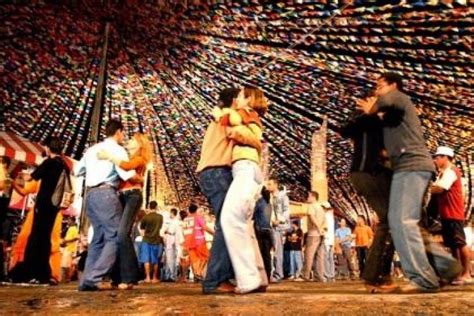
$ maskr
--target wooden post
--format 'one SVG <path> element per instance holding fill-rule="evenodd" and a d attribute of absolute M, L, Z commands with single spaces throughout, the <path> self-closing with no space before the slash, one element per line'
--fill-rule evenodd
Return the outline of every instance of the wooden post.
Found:
<path fill-rule="evenodd" d="M 108 41 L 109 37 L 110 26 L 110 22 L 106 22 L 104 32 L 104 40 L 102 48 L 102 54 L 100 66 L 99 71 L 99 76 L 95 96 L 94 106 L 92 110 L 91 125 L 91 131 L 89 137 L 89 141 L 90 145 L 95 144 L 99 141 L 100 133 L 100 126 L 101 112 L 104 101 L 103 95 L 104 95 L 105 78 L 107 62 Z M 87 190 L 88 189 L 84 188 L 83 200 L 81 213 L 80 218 L 80 229 L 82 233 L 87 234 L 89 223 L 89 221 L 86 215 L 86 209 L 85 207 L 87 195 Z"/>
<path fill-rule="evenodd" d="M 327 163 L 326 159 L 327 153 L 327 118 L 325 115 L 320 130 L 314 132 L 312 139 L 311 164 L 311 189 L 319 193 L 319 201 L 323 202 L 328 201 L 328 191 L 327 168 Z"/>
<path fill-rule="evenodd" d="M 105 26 L 104 35 L 104 40 L 102 50 L 102 54 L 100 66 L 99 71 L 99 75 L 97 87 L 95 95 L 95 99 L 94 106 L 92 111 L 91 126 L 90 143 L 93 144 L 97 143 L 99 141 L 100 131 L 100 126 L 101 112 L 104 101 L 103 95 L 104 95 L 105 78 L 107 62 L 108 40 L 109 38 L 110 22 L 106 22 Z"/>

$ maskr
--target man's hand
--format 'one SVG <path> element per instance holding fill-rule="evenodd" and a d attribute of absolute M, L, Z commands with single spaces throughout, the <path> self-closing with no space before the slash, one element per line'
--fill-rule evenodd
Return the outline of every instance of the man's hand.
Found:
<path fill-rule="evenodd" d="M 371 97 L 366 99 L 361 99 L 356 102 L 358 108 L 366 114 L 369 114 L 374 112 L 373 109 L 377 100 L 377 98 L 375 97 Z"/>

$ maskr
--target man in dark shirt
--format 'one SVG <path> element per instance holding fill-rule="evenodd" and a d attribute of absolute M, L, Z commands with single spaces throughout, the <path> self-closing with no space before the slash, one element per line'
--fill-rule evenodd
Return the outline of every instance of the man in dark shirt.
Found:
<path fill-rule="evenodd" d="M 143 231 L 143 240 L 141 244 L 140 255 L 140 262 L 144 264 L 146 277 L 145 283 L 159 283 L 158 274 L 159 264 L 163 248 L 163 240 L 160 233 L 163 223 L 163 216 L 157 213 L 157 203 L 153 200 L 149 205 L 150 210 L 148 214 L 145 215 L 140 224 L 140 227 Z M 151 266 L 153 266 L 153 277 L 151 280 Z"/>
<path fill-rule="evenodd" d="M 290 249 L 290 273 L 289 280 L 295 280 L 300 277 L 301 272 L 303 264 L 302 263 L 302 243 L 303 233 L 299 225 L 298 221 L 292 221 L 292 230 L 288 233 L 287 237 L 288 245 Z"/>
<path fill-rule="evenodd" d="M 436 272 L 446 279 L 456 277 L 460 269 L 459 265 L 438 245 L 423 237 L 422 231 L 418 224 L 421 218 L 423 197 L 427 191 L 429 183 L 433 177 L 435 170 L 431 156 L 425 144 L 420 121 L 410 97 L 401 91 L 403 88 L 401 76 L 393 73 L 386 73 L 377 80 L 376 97 L 358 101 L 358 105 L 364 113 L 378 113 L 381 117 L 386 109 L 393 108 L 403 111 L 402 121 L 394 126 L 384 126 L 383 130 L 384 144 L 391 162 L 393 170 L 389 202 L 389 225 L 395 247 L 399 254 L 404 272 L 410 280 L 410 284 L 402 288 L 402 292 L 431 292 L 439 289 L 440 283 Z M 427 249 L 433 257 L 437 272 L 432 266 L 428 258 Z"/>
<path fill-rule="evenodd" d="M 271 215 L 270 198 L 270 193 L 264 186 L 261 191 L 262 196 L 257 202 L 255 207 L 254 216 L 254 225 L 256 236 L 258 243 L 260 252 L 263 260 L 266 273 L 269 280 L 271 275 L 272 265 L 271 250 L 274 245 L 273 239 L 272 228 L 270 222 Z"/>

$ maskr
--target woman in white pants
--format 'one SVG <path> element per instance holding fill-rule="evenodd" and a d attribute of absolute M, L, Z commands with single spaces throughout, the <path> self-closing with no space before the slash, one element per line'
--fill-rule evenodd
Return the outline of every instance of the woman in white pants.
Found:
<path fill-rule="evenodd" d="M 227 193 L 221 216 L 221 223 L 226 243 L 234 270 L 237 283 L 236 292 L 241 294 L 265 290 L 268 285 L 268 281 L 254 231 L 252 219 L 256 198 L 261 191 L 262 177 L 259 165 L 260 159 L 260 152 L 255 148 L 244 146 L 235 145 L 233 149 L 233 164 L 232 169 L 233 181 Z M 261 124 L 259 116 L 264 115 L 268 107 L 262 92 L 258 88 L 247 87 L 242 90 L 234 101 L 234 111 L 227 119 L 233 127 L 229 129 L 237 128 L 235 121 L 247 126 L 261 139 Z M 236 115 L 238 119 L 233 119 L 232 115 Z M 231 131 L 229 137 L 233 137 Z"/>

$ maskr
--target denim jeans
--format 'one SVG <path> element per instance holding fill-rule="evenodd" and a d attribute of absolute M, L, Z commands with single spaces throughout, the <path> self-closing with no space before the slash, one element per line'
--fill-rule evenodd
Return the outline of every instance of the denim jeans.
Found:
<path fill-rule="evenodd" d="M 260 194 L 260 185 L 262 181 L 261 171 L 257 163 L 247 160 L 239 160 L 233 164 L 232 172 L 233 180 L 225 199 L 222 212 L 221 222 L 225 240 L 235 274 L 238 289 L 243 293 L 256 289 L 260 286 L 267 286 L 268 282 L 262 258 L 258 246 L 252 221 L 257 194 Z"/>
<path fill-rule="evenodd" d="M 419 223 L 421 218 L 423 197 L 428 187 L 429 182 L 432 176 L 432 172 L 418 171 L 410 172 L 397 172 L 393 175 L 392 179 L 389 204 L 389 224 L 396 250 L 399 254 L 401 263 L 406 276 L 421 288 L 426 289 L 435 289 L 439 287 L 439 281 L 437 273 L 443 276 L 449 275 L 451 271 L 456 271 L 459 267 L 455 259 L 450 256 L 440 245 L 429 240 L 429 236 L 425 235 L 420 228 Z"/>
<path fill-rule="evenodd" d="M 393 256 L 395 250 L 389 228 L 388 220 L 388 216 L 390 189 L 392 178 L 392 171 L 386 170 L 376 174 L 372 174 L 364 172 L 351 172 L 351 181 L 358 193 L 365 197 L 369 205 L 373 208 L 377 215 L 379 220 L 375 234 L 374 239 L 365 262 L 364 272 L 361 277 L 367 282 L 375 285 L 383 283 L 390 275 Z"/>
<path fill-rule="evenodd" d="M 256 229 L 256 236 L 258 243 L 259 248 L 263 261 L 267 278 L 267 279 L 271 279 L 272 264 L 271 249 L 273 245 L 273 241 L 272 232 L 270 229 L 266 229 L 262 230 Z"/>
<path fill-rule="evenodd" d="M 334 246 L 330 245 L 326 245 L 326 249 L 325 268 L 325 275 L 324 275 L 327 280 L 330 280 L 335 278 L 335 272 L 334 253 Z"/>
<path fill-rule="evenodd" d="M 296 251 L 291 249 L 290 254 L 290 276 L 297 277 L 299 277 L 301 273 L 303 263 L 302 262 L 302 254 L 301 250 Z"/>
<path fill-rule="evenodd" d="M 199 180 L 202 193 L 206 196 L 213 210 L 216 219 L 215 224 L 215 232 L 209 257 L 207 267 L 207 272 L 203 284 L 203 292 L 211 292 L 219 286 L 219 284 L 232 278 L 234 274 L 221 226 L 221 212 L 227 192 L 232 182 L 232 173 L 230 168 L 221 167 L 209 168 L 201 172 L 199 176 Z"/>
<path fill-rule="evenodd" d="M 134 244 L 130 236 L 131 231 L 136 215 L 140 209 L 143 201 L 142 192 L 139 188 L 122 192 L 121 196 L 124 207 L 118 231 L 118 256 L 117 261 L 119 268 L 120 275 L 119 282 L 122 283 L 138 283 L 138 278 L 139 270 L 137 256 L 134 248 Z"/>
<path fill-rule="evenodd" d="M 93 229 L 93 237 L 88 249 L 88 254 L 82 279 L 80 282 L 80 289 L 84 286 L 94 286 L 110 273 L 117 258 L 118 244 L 118 229 L 120 224 L 122 208 L 116 188 L 102 187 L 88 191 L 86 198 L 86 211 Z"/>
<path fill-rule="evenodd" d="M 282 238 L 284 234 L 284 232 L 277 230 L 279 229 L 273 228 L 274 251 L 273 264 L 274 269 L 272 274 L 272 278 L 276 281 L 281 281 L 284 277 L 284 246 Z"/>

